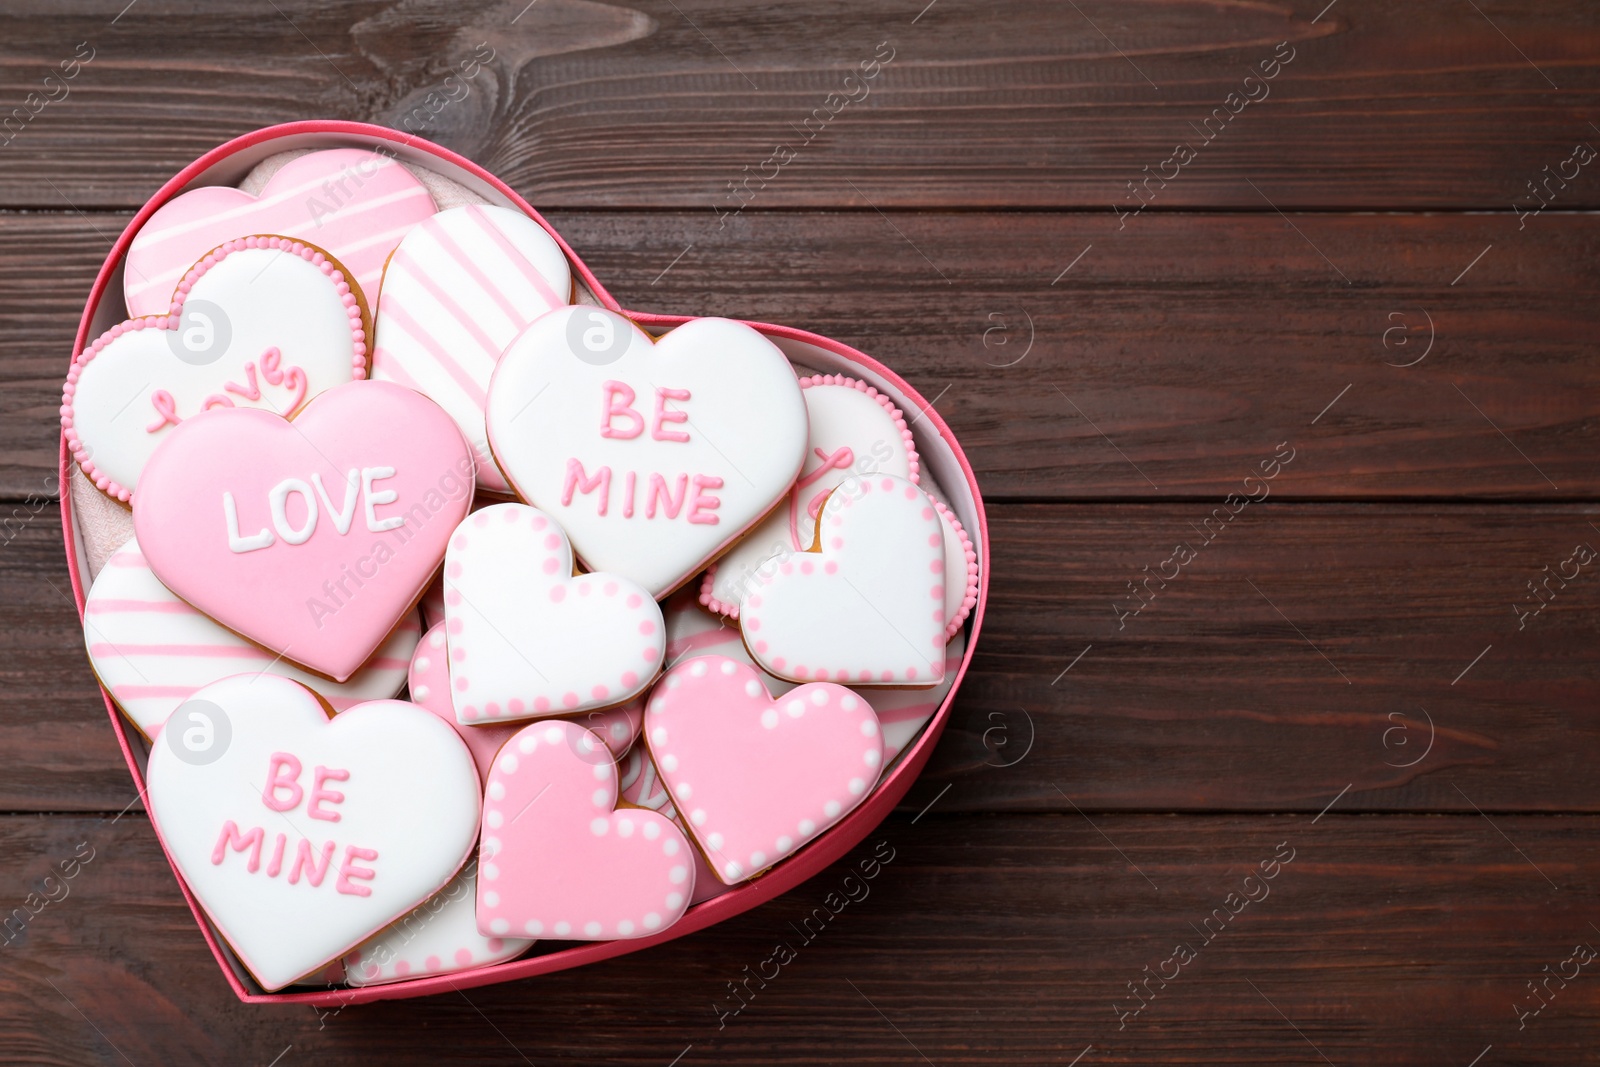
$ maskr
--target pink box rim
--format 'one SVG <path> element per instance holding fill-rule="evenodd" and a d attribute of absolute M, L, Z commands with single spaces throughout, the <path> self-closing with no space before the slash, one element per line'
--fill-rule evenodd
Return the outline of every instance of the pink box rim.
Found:
<path fill-rule="evenodd" d="M 978 597 L 968 622 L 968 643 L 954 682 L 929 724 L 864 802 L 818 841 L 754 881 L 691 908 L 682 920 L 653 937 L 583 944 L 542 955 L 449 974 L 370 986 L 284 993 L 255 992 L 244 984 L 169 852 L 162 846 L 177 882 L 203 936 L 234 993 L 245 1003 L 305 1003 L 324 1008 L 445 993 L 550 973 L 631 953 L 701 930 L 779 896 L 825 869 L 866 838 L 903 798 L 927 762 L 949 718 L 949 711 L 975 650 L 987 601 L 990 553 L 986 514 L 973 470 L 949 427 L 927 401 L 897 374 L 865 353 L 823 336 L 788 326 L 749 322 L 764 334 L 815 346 L 863 368 L 902 392 L 919 410 L 951 452 L 967 484 L 976 521 L 975 546 L 980 560 Z M 562 237 L 526 200 L 478 164 L 433 143 L 379 125 L 336 120 L 308 120 L 261 128 L 217 146 L 189 164 L 153 194 L 114 243 L 95 279 L 76 335 L 72 357 L 75 362 L 88 341 L 96 313 L 135 233 L 158 208 L 187 188 L 198 177 L 239 152 L 273 141 L 312 135 L 365 146 L 391 142 L 427 155 L 488 185 L 546 229 L 559 244 L 580 279 L 603 306 L 626 314 L 645 327 L 672 328 L 692 317 L 624 310 Z M 69 484 L 74 463 L 63 433 L 59 443 L 58 466 L 63 533 L 73 593 L 81 620 L 86 597 L 78 555 Z M 104 686 L 101 696 L 139 795 L 144 796 L 144 778 L 122 717 Z"/>

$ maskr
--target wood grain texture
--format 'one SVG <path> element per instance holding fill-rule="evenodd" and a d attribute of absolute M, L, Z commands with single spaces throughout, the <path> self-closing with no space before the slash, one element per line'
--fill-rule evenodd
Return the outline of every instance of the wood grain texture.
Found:
<path fill-rule="evenodd" d="M 1519 226 L 1513 216 L 1301 215 L 1292 229 L 1276 216 L 1147 215 L 1116 228 L 1073 215 L 965 214 L 748 213 L 722 231 L 701 215 L 555 213 L 551 219 L 624 305 L 640 310 L 729 315 L 801 326 L 853 344 L 896 369 L 929 399 L 958 434 L 988 499 L 1188 499 L 1221 501 L 1284 439 L 1306 455 L 1273 489 L 1279 498 L 1594 498 L 1600 491 L 1600 421 L 1595 417 L 1593 338 L 1600 329 L 1600 310 L 1588 296 L 1600 283 L 1600 218 L 1550 214 Z M 0 354 L 0 494 L 18 499 L 53 485 L 60 385 L 87 287 L 127 215 L 0 215 L 0 325 L 11 341 Z"/>
<path fill-rule="evenodd" d="M 1217 817 L 949 816 L 936 809 L 917 822 L 894 816 L 848 858 L 788 895 L 711 929 L 644 953 L 545 978 L 323 1015 L 309 1006 L 245 1006 L 234 1001 L 195 928 L 144 818 L 0 818 L 0 876 L 18 908 L 55 865 L 87 843 L 95 855 L 0 953 L 0 1059 L 31 1064 L 269 1064 L 439 1063 L 483 1064 L 576 1062 L 651 1067 L 714 1064 L 1066 1064 L 1092 1047 L 1080 1063 L 1466 1064 L 1492 1044 L 1496 1063 L 1584 1063 L 1600 1020 L 1600 990 L 1585 970 L 1519 1030 L 1517 1010 L 1538 1005 L 1525 984 L 1560 968 L 1577 944 L 1600 945 L 1590 904 L 1600 887 L 1600 828 L 1594 817 L 1420 817 Z M 765 970 L 736 1016 L 729 986 Z M 796 954 L 776 975 L 768 961 L 781 941 Z M 1181 970 L 1169 961 L 1180 942 L 1196 955 Z M 861 863 L 875 854 L 890 861 L 864 880 Z"/>
<path fill-rule="evenodd" d="M 549 207 L 731 209 L 750 193 L 758 207 L 1074 207 L 1109 214 L 1148 167 L 1156 173 L 1181 142 L 1196 146 L 1197 158 L 1159 192 L 1153 207 L 1505 208 L 1594 133 L 1588 122 L 1600 109 L 1600 13 L 1580 0 L 1534 4 L 1344 0 L 1318 18 L 1319 4 L 1277 2 L 1026 3 L 800 3 L 549 0 L 461 4 L 442 0 L 179 4 L 144 0 L 114 20 L 101 2 L 30 0 L 9 7 L 0 116 L 19 106 L 31 117 L 0 151 L 0 204 L 34 207 L 134 207 L 181 165 L 223 140 L 278 121 L 339 116 L 396 125 L 465 152 Z M 84 41 L 95 57 L 41 109 L 27 100 Z M 464 93 L 446 80 L 483 44 L 496 56 Z M 1285 41 L 1294 57 L 1263 90 L 1243 81 Z M 1600 204 L 1600 182 L 1587 173 L 1559 191 L 1563 206 Z M 865 84 L 843 80 L 878 53 L 894 58 Z M 1200 126 L 1219 109 L 1241 109 L 1208 141 Z M 764 164 L 781 144 L 798 153 L 788 165 Z"/>
<path fill-rule="evenodd" d="M 1000 505 L 990 509 L 993 580 L 984 634 L 941 743 L 909 810 L 950 782 L 943 806 L 956 810 L 1248 810 L 1316 812 L 1349 786 L 1342 808 L 1366 811 L 1600 811 L 1588 770 L 1600 739 L 1595 709 L 1600 676 L 1593 650 L 1600 637 L 1600 560 L 1540 590 L 1550 604 L 1522 624 L 1512 605 L 1537 606 L 1526 585 L 1559 568 L 1580 542 L 1600 549 L 1600 508 L 1578 505 L 1450 507 L 1278 504 L 1269 499 L 1225 520 L 1196 505 Z M 46 512 L 0 550 L 0 591 L 23 610 L 0 619 L 0 637 L 18 668 L 0 698 L 0 809 L 117 811 L 134 798 L 85 660 L 53 514 Z M 1180 541 L 1196 552 L 1192 563 L 1165 566 Z"/>

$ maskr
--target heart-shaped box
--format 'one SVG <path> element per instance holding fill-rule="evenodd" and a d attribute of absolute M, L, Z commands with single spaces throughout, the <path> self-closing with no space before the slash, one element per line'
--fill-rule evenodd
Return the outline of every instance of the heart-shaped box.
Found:
<path fill-rule="evenodd" d="M 797 365 L 818 373 L 846 375 L 869 382 L 907 413 L 922 462 L 948 496 L 950 507 L 971 534 L 980 565 L 977 599 L 967 623 L 969 640 L 953 685 L 924 730 L 891 767 L 865 801 L 828 832 L 758 878 L 690 908 L 684 918 L 655 936 L 630 940 L 586 943 L 463 972 L 373 986 L 265 994 L 212 927 L 174 864 L 174 874 L 204 936 L 237 997 L 250 1003 L 305 1003 L 328 1006 L 429 995 L 545 974 L 630 953 L 703 929 L 773 899 L 827 868 L 863 840 L 901 801 L 922 770 L 940 736 L 976 644 L 987 600 L 989 547 L 986 518 L 975 476 L 952 432 L 929 403 L 889 368 L 849 346 L 796 328 L 751 322 Z M 629 311 L 618 304 L 565 241 L 523 198 L 480 166 L 442 147 L 383 127 L 343 121 L 303 121 L 259 129 L 213 149 L 183 169 L 150 198 L 119 237 L 96 277 L 76 336 L 74 360 L 94 337 L 126 317 L 121 296 L 124 259 L 133 237 L 153 212 L 182 192 L 204 185 L 235 185 L 261 160 L 287 150 L 347 147 L 382 149 L 404 162 L 444 175 L 492 203 L 523 212 L 550 232 L 572 264 L 579 300 L 623 313 L 655 335 L 682 325 L 690 316 Z M 75 463 L 62 436 L 59 463 L 64 540 L 74 593 L 81 617 L 91 570 L 70 487 Z M 148 743 L 127 725 L 105 690 L 101 693 L 137 790 L 144 793 Z"/>

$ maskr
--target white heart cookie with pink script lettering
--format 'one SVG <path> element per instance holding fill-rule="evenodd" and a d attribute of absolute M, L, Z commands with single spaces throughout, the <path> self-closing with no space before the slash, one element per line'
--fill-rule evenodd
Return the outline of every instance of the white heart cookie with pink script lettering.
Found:
<path fill-rule="evenodd" d="M 906 479 L 877 475 L 847 480 L 830 494 L 818 517 L 814 550 L 793 554 L 765 573 L 744 600 L 739 621 L 746 644 L 756 662 L 769 673 L 796 681 L 827 680 L 865 685 L 926 687 L 938 684 L 944 676 L 946 629 L 944 609 L 945 533 L 933 499 Z"/>
<path fill-rule="evenodd" d="M 179 423 L 211 407 L 252 407 L 290 416 L 323 391 L 366 376 L 368 345 L 363 309 L 339 267 L 313 248 L 277 237 L 253 237 L 226 243 L 207 255 L 184 277 L 166 315 L 125 321 L 100 336 L 75 360 L 64 389 L 61 424 L 75 459 L 98 488 L 123 502 L 129 500 L 151 455 Z"/>
<path fill-rule="evenodd" d="M 666 639 L 661 609 L 642 586 L 618 575 L 599 571 L 573 577 L 572 550 L 560 527 L 538 508 L 508 503 L 480 509 L 455 528 L 445 556 L 444 583 L 450 694 L 459 723 L 464 725 L 561 715 L 623 703 L 641 692 L 660 671 Z"/>
<path fill-rule="evenodd" d="M 204 909 L 253 976 L 269 991 L 281 988 L 347 951 L 438 891 L 456 874 L 476 838 L 480 805 L 478 774 L 467 748 L 447 725 L 423 709 L 401 701 L 373 701 L 330 717 L 313 693 L 294 682 L 269 675 L 240 675 L 201 689 L 176 713 L 195 726 L 170 730 L 152 749 L 147 771 L 149 810 L 163 844 Z"/>
<path fill-rule="evenodd" d="M 696 656 L 672 668 L 653 692 L 647 706 L 644 736 L 668 793 L 720 880 L 735 885 L 788 856 L 835 824 L 864 799 L 880 775 L 883 751 L 878 719 L 868 702 L 844 686 L 828 683 L 807 683 L 774 700 L 755 669 L 724 656 Z"/>
<path fill-rule="evenodd" d="M 175 593 L 216 620 L 282 656 L 338 681 L 345 681 L 365 663 L 433 579 L 451 532 L 470 507 L 475 459 L 453 421 L 433 401 L 391 382 L 351 382 L 316 397 L 292 422 L 256 409 L 218 409 L 184 420 L 150 460 L 132 512 L 136 535 L 152 571 Z"/>
<path fill-rule="evenodd" d="M 800 469 L 807 440 L 807 414 L 794 373 L 781 350 L 751 327 L 725 319 L 694 319 L 655 341 L 621 314 L 589 306 L 572 306 L 540 317 L 507 348 L 491 380 L 486 411 L 488 435 L 495 458 L 519 495 L 560 522 L 586 566 L 628 576 L 659 598 L 683 582 L 759 520 L 785 495 Z"/>

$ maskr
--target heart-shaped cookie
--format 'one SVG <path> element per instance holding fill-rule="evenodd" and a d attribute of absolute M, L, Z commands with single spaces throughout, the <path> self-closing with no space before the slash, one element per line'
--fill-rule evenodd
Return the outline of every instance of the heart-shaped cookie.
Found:
<path fill-rule="evenodd" d="M 253 409 L 218 409 L 184 420 L 151 459 L 134 502 L 134 531 L 153 572 L 172 591 L 221 623 L 284 657 L 341 682 L 363 665 L 422 593 L 438 567 L 451 532 L 470 507 L 474 459 L 454 422 L 433 401 L 391 382 L 349 382 L 314 399 L 293 421 Z"/>
<path fill-rule="evenodd" d="M 507 348 L 490 384 L 486 418 L 493 455 L 520 496 L 560 521 L 587 567 L 629 576 L 659 598 L 684 581 L 761 518 L 785 495 L 800 468 L 806 444 L 806 412 L 792 369 L 778 347 L 747 325 L 723 319 L 692 319 L 656 342 L 621 314 L 585 305 L 554 310 L 534 323 Z"/>
<path fill-rule="evenodd" d="M 944 607 L 945 534 L 933 500 L 909 480 L 877 475 L 847 481 L 830 494 L 819 516 L 816 550 L 795 554 L 772 569 L 764 568 L 758 587 L 745 597 L 740 622 L 745 641 L 757 663 L 770 673 L 793 680 L 829 679 L 860 684 L 928 687 L 943 679 L 946 641 Z"/>
<path fill-rule="evenodd" d="M 257 407 L 289 417 L 320 392 L 367 375 L 367 332 L 363 309 L 339 267 L 314 248 L 278 237 L 253 237 L 222 244 L 193 267 L 160 317 L 131 319 L 104 332 L 73 362 L 63 393 L 61 423 L 74 457 L 98 488 L 121 501 L 129 500 L 151 455 L 181 422 L 211 407 Z"/>
<path fill-rule="evenodd" d="M 408 675 L 409 696 L 413 701 L 451 724 L 471 751 L 482 775 L 486 778 L 495 754 L 520 727 L 522 723 L 493 721 L 467 726 L 458 721 L 451 698 L 445 624 L 441 622 L 429 630 L 416 647 Z M 642 696 L 623 705 L 587 711 L 575 720 L 605 742 L 593 758 L 622 758 L 641 732 L 644 701 Z"/>
<path fill-rule="evenodd" d="M 863 800 L 878 778 L 883 754 L 878 720 L 868 701 L 842 686 L 829 683 L 805 683 L 777 700 L 770 699 L 756 670 L 728 657 L 711 655 L 691 658 L 668 672 L 652 693 L 646 713 L 644 738 L 676 810 L 688 815 L 688 827 L 720 880 L 730 885 L 742 882 L 785 858 L 828 829 Z"/>
<path fill-rule="evenodd" d="M 641 739 L 618 762 L 619 771 L 620 797 L 626 804 L 659 812 L 683 828 L 682 818 L 672 804 L 658 776 L 658 772 L 649 757 L 646 745 Z M 710 868 L 704 855 L 699 849 L 692 849 L 697 866 L 690 901 L 691 906 L 730 891 L 730 887 L 724 885 Z"/>
<path fill-rule="evenodd" d="M 571 722 L 554 720 L 527 725 L 506 744 L 490 772 L 485 800 L 478 889 L 478 924 L 483 934 L 551 936 L 574 941 L 645 937 L 673 924 L 684 914 L 693 888 L 694 862 L 688 842 L 676 824 L 656 812 L 635 808 L 614 811 L 618 793 L 616 768 L 613 762 L 594 763 L 581 753 L 583 728 Z"/>
<path fill-rule="evenodd" d="M 372 377 L 405 385 L 433 398 L 452 416 L 479 457 L 478 477 L 480 488 L 505 494 L 509 488 L 489 454 L 483 411 L 489 379 L 505 347 L 535 318 L 571 301 L 571 270 L 559 245 L 541 226 L 520 212 L 488 205 L 469 205 L 439 212 L 407 233 L 384 270 L 381 294 L 375 312 Z"/>
<path fill-rule="evenodd" d="M 127 252 L 123 288 L 130 316 L 163 315 L 184 272 L 212 250 L 231 240 L 252 235 L 273 234 L 304 240 L 341 260 L 371 303 L 376 296 L 385 261 L 407 231 L 433 214 L 436 207 L 426 188 L 391 156 L 361 149 L 334 149 L 309 153 L 284 164 L 255 197 L 234 187 L 205 186 L 179 195 L 159 208 L 138 231 Z"/>
<path fill-rule="evenodd" d="M 148 806 L 164 846 L 213 922 L 263 988 L 276 990 L 334 959 L 438 891 L 461 868 L 476 835 L 480 802 L 478 777 L 467 749 L 447 726 L 421 708 L 396 700 L 360 704 L 332 718 L 311 691 L 286 678 L 244 675 L 200 689 L 177 713 L 189 727 L 171 726 L 153 747 L 148 766 Z"/>
<path fill-rule="evenodd" d="M 376 654 L 344 683 L 335 683 L 307 672 L 227 629 L 179 598 L 154 576 L 135 538 L 110 556 L 86 598 L 83 621 L 86 645 L 94 671 L 119 706 L 145 736 L 155 739 L 170 713 L 203 686 L 233 675 L 267 673 L 283 676 L 310 687 L 338 711 L 364 701 L 394 697 L 406 685 L 407 667 L 421 635 L 416 613 L 409 611 Z"/>
<path fill-rule="evenodd" d="M 564 715 L 626 702 L 643 691 L 661 668 L 665 637 L 661 610 L 646 590 L 626 578 L 601 571 L 573 577 L 572 549 L 559 525 L 538 508 L 508 503 L 481 509 L 460 525 L 450 538 L 444 568 L 447 643 L 450 657 L 450 691 L 458 719 L 463 725 Z"/>

